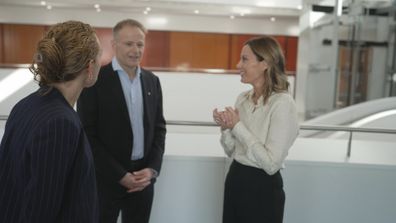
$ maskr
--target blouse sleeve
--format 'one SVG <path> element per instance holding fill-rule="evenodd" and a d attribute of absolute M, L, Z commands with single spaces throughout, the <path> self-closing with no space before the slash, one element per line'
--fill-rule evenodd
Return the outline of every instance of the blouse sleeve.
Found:
<path fill-rule="evenodd" d="M 229 129 L 226 129 L 221 131 L 221 135 L 220 142 L 225 152 L 228 157 L 233 157 L 235 150 L 235 144 L 236 139 L 233 132 Z M 241 92 L 243 93 L 239 94 L 235 103 L 235 107 L 239 109 L 239 105 L 243 99 L 247 92 Z"/>
<path fill-rule="evenodd" d="M 294 103 L 291 98 L 290 100 L 285 100 L 277 101 L 274 105 L 271 113 L 269 129 L 264 133 L 256 133 L 259 134 L 267 134 L 266 140 L 264 143 L 257 138 L 241 121 L 236 124 L 233 129 L 232 132 L 237 139 L 247 148 L 246 154 L 248 158 L 258 166 L 271 175 L 276 173 L 281 168 L 290 148 L 297 136 L 299 128 L 296 109 Z"/>
<path fill-rule="evenodd" d="M 220 141 L 223 148 L 225 152 L 228 157 L 232 157 L 235 150 L 235 138 L 232 133 L 231 130 L 227 129 L 226 130 L 222 130 L 221 135 Z"/>

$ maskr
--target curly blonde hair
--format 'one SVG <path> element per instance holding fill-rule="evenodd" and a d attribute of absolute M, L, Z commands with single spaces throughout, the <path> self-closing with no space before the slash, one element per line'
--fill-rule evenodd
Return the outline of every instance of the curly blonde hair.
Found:
<path fill-rule="evenodd" d="M 66 21 L 68 22 L 59 23 L 51 27 L 42 39 L 38 42 L 35 57 L 29 69 L 34 75 L 34 79 L 38 82 L 40 87 L 46 86 L 51 88 L 50 84 L 65 82 L 75 79 L 82 70 L 88 67 L 88 65 L 91 60 L 95 60 L 99 53 L 100 47 L 94 29 L 88 24 L 77 21 Z"/>

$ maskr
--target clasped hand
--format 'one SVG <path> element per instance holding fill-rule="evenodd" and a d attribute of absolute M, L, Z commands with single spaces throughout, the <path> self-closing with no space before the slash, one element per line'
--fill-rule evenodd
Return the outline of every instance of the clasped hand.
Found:
<path fill-rule="evenodd" d="M 222 130 L 228 129 L 232 129 L 239 121 L 240 120 L 239 115 L 239 113 L 237 109 L 233 109 L 232 107 L 226 107 L 224 111 L 219 112 L 217 109 L 217 108 L 213 110 L 213 118 L 215 122 L 219 125 L 220 125 Z"/>
<path fill-rule="evenodd" d="M 153 177 L 153 173 L 151 169 L 150 168 L 146 168 L 139 171 L 135 171 L 131 173 L 129 172 L 121 179 L 119 183 L 126 188 L 128 193 L 139 191 L 141 191 L 146 187 L 151 184 L 151 178 Z"/>

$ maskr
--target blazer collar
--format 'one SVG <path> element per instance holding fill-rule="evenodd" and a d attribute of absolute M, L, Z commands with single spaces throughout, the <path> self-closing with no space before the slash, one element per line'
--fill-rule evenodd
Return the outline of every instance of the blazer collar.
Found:
<path fill-rule="evenodd" d="M 111 64 L 113 69 L 116 73 L 121 72 L 125 75 L 129 75 L 127 73 L 122 67 L 119 63 L 117 59 L 115 58 L 117 57 L 113 57 Z M 137 66 L 136 71 L 136 77 L 140 78 L 141 74 L 141 67 L 139 66 Z"/>

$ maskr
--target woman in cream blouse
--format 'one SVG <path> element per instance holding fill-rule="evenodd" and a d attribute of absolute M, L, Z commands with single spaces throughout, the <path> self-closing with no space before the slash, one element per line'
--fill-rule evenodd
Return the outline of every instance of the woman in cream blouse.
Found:
<path fill-rule="evenodd" d="M 288 92 L 289 85 L 285 71 L 282 50 L 277 41 L 271 37 L 266 36 L 248 40 L 242 48 L 240 60 L 236 67 L 240 70 L 241 82 L 253 85 L 252 90 L 240 94 L 236 101 L 235 108 L 227 107 L 223 111 L 213 110 L 214 121 L 221 126 L 221 143 L 226 154 L 233 159 L 226 180 L 225 185 L 223 215 L 223 223 L 279 223 L 283 221 L 283 217 L 285 198 L 282 177 L 279 170 L 283 167 L 283 163 L 298 133 L 299 128 L 294 100 Z"/>

